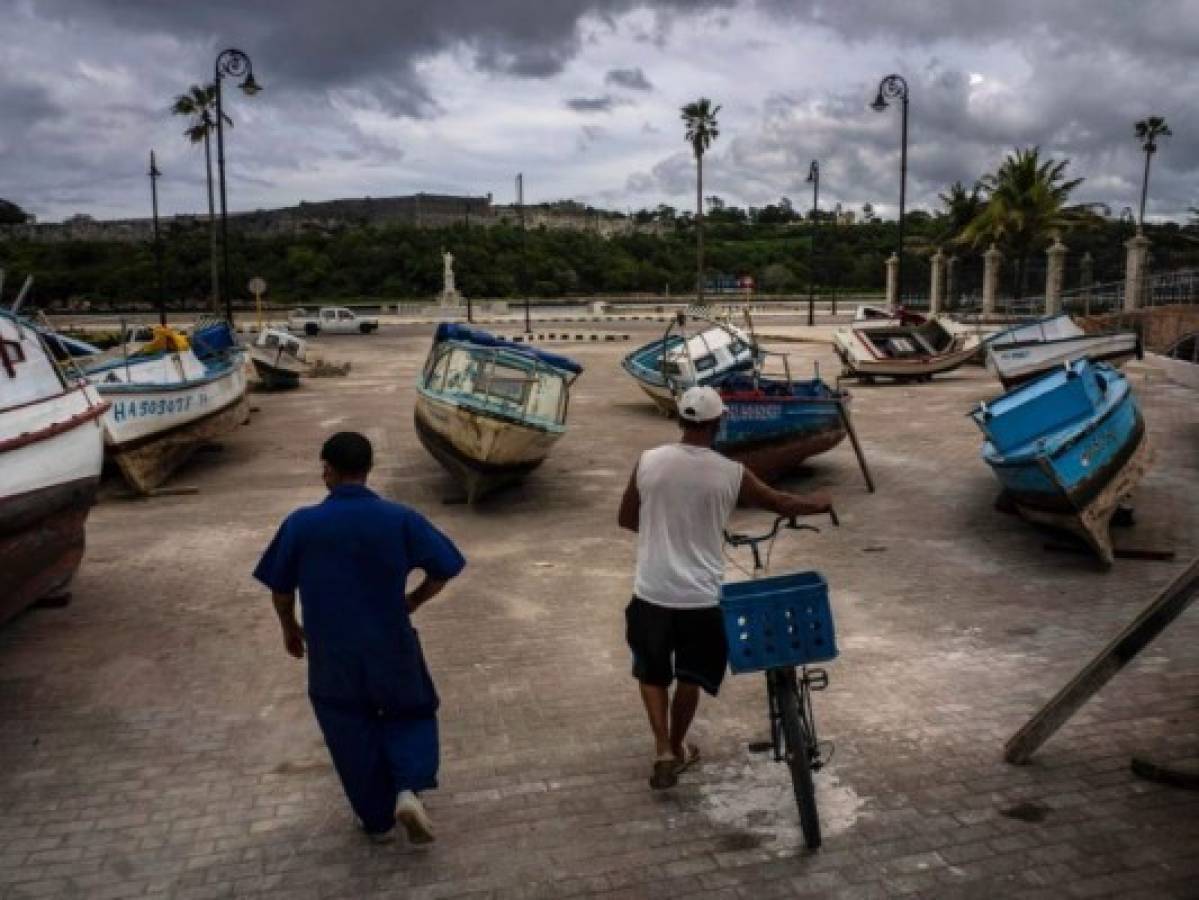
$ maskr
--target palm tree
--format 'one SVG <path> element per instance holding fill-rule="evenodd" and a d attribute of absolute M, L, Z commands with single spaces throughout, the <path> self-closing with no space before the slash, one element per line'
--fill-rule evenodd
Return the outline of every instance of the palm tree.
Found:
<path fill-rule="evenodd" d="M 697 258 L 697 302 L 703 304 L 703 224 L 702 159 L 711 142 L 717 138 L 719 133 L 716 117 L 721 108 L 719 105 L 713 107 L 710 100 L 706 98 L 699 99 L 682 107 L 681 116 L 685 124 L 685 138 L 691 145 L 695 156 L 697 169 L 696 214 Z"/>
<path fill-rule="evenodd" d="M 1078 209 L 1067 207 L 1068 196 L 1084 179 L 1065 180 L 1064 172 L 1070 160 L 1040 159 L 1038 146 L 1027 149 L 1017 149 L 1007 156 L 997 171 L 980 178 L 980 186 L 989 194 L 986 204 L 961 232 L 956 242 L 976 245 L 992 241 L 999 243 L 1017 260 L 1016 278 L 1017 292 L 1022 297 L 1026 290 L 1027 262 L 1029 254 L 1052 236 L 1066 232 L 1086 218 L 1086 214 Z"/>
<path fill-rule="evenodd" d="M 171 108 L 172 114 L 188 116 L 192 119 L 184 134 L 192 144 L 203 143 L 205 155 L 210 233 L 211 279 L 211 301 L 214 306 L 214 311 L 219 312 L 216 308 L 218 293 L 218 263 L 213 180 L 210 144 L 210 136 L 216 125 L 214 119 L 215 115 L 216 89 L 214 85 L 192 85 L 188 92 L 177 96 Z M 232 127 L 232 120 L 222 113 L 223 123 Z"/>
<path fill-rule="evenodd" d="M 1151 159 L 1157 148 L 1156 138 L 1170 136 L 1172 133 L 1164 118 L 1159 116 L 1151 116 L 1135 123 L 1135 135 L 1140 142 L 1145 153 L 1145 164 L 1140 204 L 1139 229 L 1143 230 L 1145 208 Z"/>
<path fill-rule="evenodd" d="M 971 221 L 975 219 L 986 204 L 982 194 L 982 187 L 978 181 L 968 190 L 961 181 L 955 181 L 945 192 L 937 196 L 944 208 L 940 214 L 941 224 L 939 240 L 952 240 L 958 237 Z"/>

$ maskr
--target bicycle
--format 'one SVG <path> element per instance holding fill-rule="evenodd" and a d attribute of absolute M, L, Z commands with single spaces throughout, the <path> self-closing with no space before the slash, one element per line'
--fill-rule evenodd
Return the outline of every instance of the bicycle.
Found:
<path fill-rule="evenodd" d="M 721 606 L 729 648 L 729 665 L 734 673 L 764 671 L 766 679 L 771 741 L 751 743 L 750 750 L 773 750 L 775 762 L 786 761 L 790 770 L 805 845 L 813 851 L 821 846 L 821 830 L 812 775 L 829 761 L 822 756 L 812 704 L 812 693 L 827 688 L 830 679 L 823 668 L 810 668 L 808 664 L 831 661 L 837 654 L 827 583 L 817 572 L 800 572 L 779 576 L 767 576 L 771 551 L 780 527 L 819 532 L 817 528 L 780 515 L 767 533 L 757 536 L 725 532 L 725 542 L 731 547 L 751 547 L 755 568 L 749 581 L 727 583 L 722 587 Z M 769 541 L 765 565 L 759 545 Z M 833 526 L 840 525 L 834 511 L 828 511 Z"/>

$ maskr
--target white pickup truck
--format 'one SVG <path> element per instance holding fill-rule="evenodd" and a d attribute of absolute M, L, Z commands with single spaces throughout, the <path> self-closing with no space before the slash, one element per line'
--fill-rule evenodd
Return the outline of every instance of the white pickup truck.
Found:
<path fill-rule="evenodd" d="M 360 316 L 347 308 L 337 307 L 323 307 L 314 315 L 304 309 L 295 309 L 289 314 L 287 326 L 290 331 L 303 333 L 308 336 L 314 336 L 320 333 L 339 334 L 361 333 L 368 334 L 378 329 L 380 321 L 376 318 Z"/>

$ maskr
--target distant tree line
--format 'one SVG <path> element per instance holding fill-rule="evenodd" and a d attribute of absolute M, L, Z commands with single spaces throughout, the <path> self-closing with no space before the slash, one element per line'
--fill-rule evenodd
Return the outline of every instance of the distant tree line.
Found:
<path fill-rule="evenodd" d="M 515 226 L 420 228 L 408 226 L 346 228 L 335 233 L 252 237 L 230 230 L 232 295 L 245 298 L 248 277 L 259 274 L 269 283 L 268 300 L 277 304 L 431 299 L 441 291 L 443 249 L 454 253 L 458 289 L 474 298 L 552 297 L 640 293 L 692 296 L 695 283 L 696 247 L 693 217 L 662 207 L 633 214 L 671 223 L 660 235 L 641 233 L 605 238 L 584 232 L 531 228 L 524 234 Z M 750 275 L 761 293 L 804 294 L 813 278 L 819 291 L 882 291 L 886 260 L 896 247 L 896 222 L 876 218 L 840 225 L 822 215 L 815 224 L 780 202 L 754 212 L 719 205 L 705 216 L 705 275 Z M 48 308 L 86 301 L 94 308 L 134 308 L 155 301 L 155 272 L 152 245 L 84 241 L 46 242 L 0 241 L 0 262 L 12 280 L 33 273 L 36 281 L 31 301 Z M 983 246 L 973 247 L 967 227 L 987 205 L 980 195 L 958 184 L 946 192 L 939 212 L 911 211 L 905 218 L 907 292 L 927 295 L 930 257 L 937 247 L 976 263 Z M 170 307 L 204 307 L 211 293 L 208 229 L 201 225 L 167 228 L 163 237 L 166 292 Z M 1081 254 L 1091 252 L 1095 280 L 1119 279 L 1124 267 L 1124 243 L 1132 234 L 1132 224 L 1091 213 L 1062 238 L 1071 246 L 1067 282 L 1074 283 Z M 1199 264 L 1199 223 L 1147 226 L 1157 265 Z M 996 212 L 975 229 L 987 243 L 1003 225 Z M 1028 256 L 1043 255 L 1044 235 L 1026 243 Z M 1062 223 L 1057 212 L 1046 220 L 1058 228 Z M 1035 294 L 1035 280 L 1025 286 Z"/>

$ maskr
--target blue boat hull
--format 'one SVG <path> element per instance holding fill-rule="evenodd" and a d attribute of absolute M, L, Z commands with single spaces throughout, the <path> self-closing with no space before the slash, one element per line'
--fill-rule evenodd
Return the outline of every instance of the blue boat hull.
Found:
<path fill-rule="evenodd" d="M 742 462 L 764 480 L 773 482 L 793 473 L 806 459 L 832 449 L 845 438 L 846 433 L 839 406 L 848 397 L 842 392 L 835 392 L 821 381 L 798 382 L 789 386 L 778 382 L 762 381 L 757 390 L 746 380 L 734 376 L 719 387 L 728 410 L 715 441 L 715 449 L 727 456 Z"/>
<path fill-rule="evenodd" d="M 1109 530 L 1111 515 L 1138 482 L 1148 464 L 1150 456 L 1144 420 L 1127 380 L 1108 365 L 1081 360 L 1015 389 L 972 415 L 988 438 L 981 452 L 1018 512 L 1027 519 L 1071 531 L 1084 539 L 1107 566 L 1113 559 Z"/>

